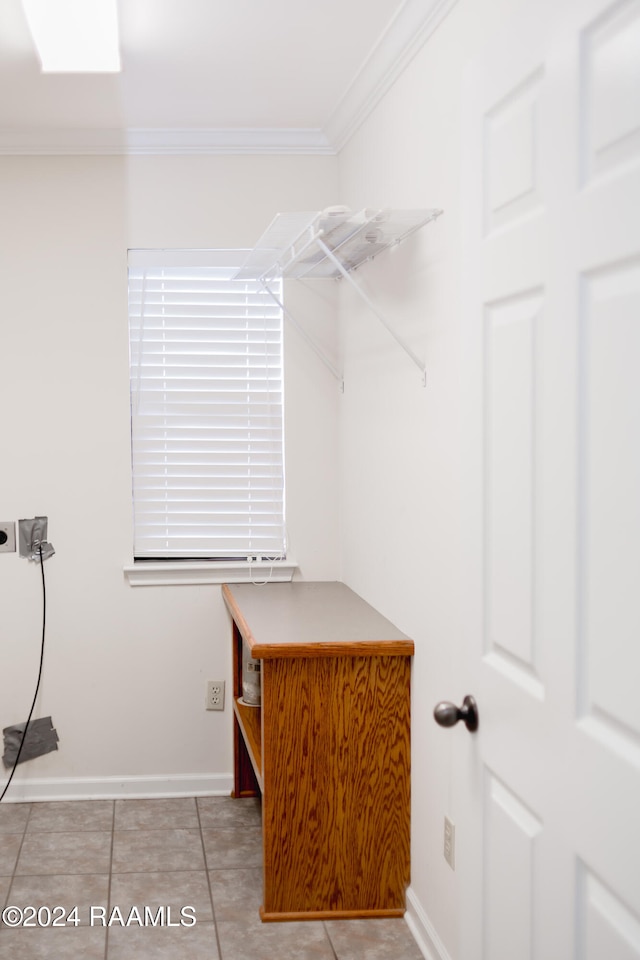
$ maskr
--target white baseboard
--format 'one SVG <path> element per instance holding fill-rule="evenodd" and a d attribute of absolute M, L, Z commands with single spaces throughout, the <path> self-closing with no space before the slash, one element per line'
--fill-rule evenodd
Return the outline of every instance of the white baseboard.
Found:
<path fill-rule="evenodd" d="M 99 799 L 131 799 L 170 798 L 200 796 L 229 796 L 233 788 L 233 774 L 204 775 L 206 774 L 136 777 L 131 776 L 119 777 L 65 779 L 49 778 L 43 779 L 13 780 L 3 802 L 26 802 Z"/>
<path fill-rule="evenodd" d="M 445 948 L 436 931 L 412 888 L 410 886 L 407 892 L 407 909 L 405 915 L 405 920 L 425 960 L 451 960 L 449 953 Z"/>

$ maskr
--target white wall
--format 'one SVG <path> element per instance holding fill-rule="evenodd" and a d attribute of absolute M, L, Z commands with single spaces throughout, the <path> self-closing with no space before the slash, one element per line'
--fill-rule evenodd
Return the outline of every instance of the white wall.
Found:
<path fill-rule="evenodd" d="M 0 159 L 0 265 L 1 419 L 0 519 L 7 520 L 46 514 L 56 555 L 45 563 L 48 595 L 47 638 L 43 683 L 34 716 L 51 715 L 60 738 L 59 751 L 19 766 L 8 797 L 70 795 L 121 789 L 114 778 L 138 778 L 122 789 L 142 792 L 217 786 L 209 776 L 231 774 L 231 710 L 218 714 L 204 711 L 205 679 L 230 677 L 230 629 L 218 586 L 129 587 L 122 566 L 131 560 L 131 540 L 126 253 L 128 247 L 251 247 L 278 210 L 317 209 L 336 201 L 336 158 L 292 157 L 133 158 L 103 157 L 20 157 Z M 294 330 L 285 331 L 287 416 L 286 437 L 289 534 L 305 577 L 337 577 L 336 384 Z M 41 623 L 40 568 L 14 554 L 0 554 L 0 728 L 26 719 L 37 676 Z M 308 436 L 314 436 L 318 471 L 308 450 Z M 310 322 L 317 322 L 318 308 L 309 303 Z M 172 785 L 173 776 L 192 778 Z"/>
<path fill-rule="evenodd" d="M 457 686 L 455 665 L 461 651 L 461 561 L 458 406 L 460 388 L 459 287 L 462 270 L 460 237 L 461 91 L 466 65 L 483 44 L 520 5 L 519 0 L 460 1 L 340 155 L 340 201 L 352 207 L 443 207 L 443 216 L 354 276 L 427 365 L 427 387 L 422 387 L 418 370 L 347 287 L 341 291 L 342 334 L 345 363 L 345 390 L 341 412 L 341 522 L 342 578 L 415 640 L 412 707 L 412 873 L 411 900 L 421 919 L 425 943 L 441 956 L 457 956 L 457 877 L 443 859 L 443 821 L 445 814 L 456 820 L 457 799 L 453 787 L 453 751 L 464 730 L 441 730 L 432 719 L 433 706 L 442 698 L 461 702 L 467 691 Z M 457 835 L 457 862 L 465 858 L 465 837 Z"/>

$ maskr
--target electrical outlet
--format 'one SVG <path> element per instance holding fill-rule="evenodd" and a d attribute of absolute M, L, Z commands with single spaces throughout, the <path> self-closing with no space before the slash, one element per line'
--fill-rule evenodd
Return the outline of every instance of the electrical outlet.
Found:
<path fill-rule="evenodd" d="M 225 688 L 225 681 L 208 681 L 206 691 L 206 710 L 224 710 Z"/>
<path fill-rule="evenodd" d="M 445 859 L 452 869 L 455 870 L 455 824 L 445 816 L 444 821 L 444 855 Z"/>
<path fill-rule="evenodd" d="M 0 521 L 0 552 L 16 552 L 15 521 Z"/>

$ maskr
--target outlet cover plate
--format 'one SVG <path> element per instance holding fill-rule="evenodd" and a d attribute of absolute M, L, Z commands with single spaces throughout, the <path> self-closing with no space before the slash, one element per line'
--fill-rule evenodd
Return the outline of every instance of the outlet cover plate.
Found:
<path fill-rule="evenodd" d="M 455 825 L 449 818 L 445 816 L 444 821 L 444 856 L 451 869 L 455 871 Z"/>
<path fill-rule="evenodd" d="M 221 681 L 207 681 L 206 696 L 206 709 L 211 710 L 224 711 L 225 687 L 225 681 Z"/>
<path fill-rule="evenodd" d="M 0 544 L 0 552 L 16 552 L 16 542 L 15 521 L 0 521 L 0 533 L 5 535 L 0 537 L 4 542 Z"/>

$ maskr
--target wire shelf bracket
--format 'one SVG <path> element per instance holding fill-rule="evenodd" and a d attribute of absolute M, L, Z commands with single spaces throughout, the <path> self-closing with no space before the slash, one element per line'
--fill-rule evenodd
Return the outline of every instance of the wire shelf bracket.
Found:
<path fill-rule="evenodd" d="M 287 320 L 289 320 L 303 339 L 334 377 L 338 381 L 341 391 L 344 392 L 344 378 L 341 372 L 335 367 L 322 350 L 304 328 L 271 289 L 265 279 L 261 278 L 259 282 L 274 301 L 279 306 Z"/>
<path fill-rule="evenodd" d="M 236 275 L 237 279 L 258 278 L 265 289 L 280 307 L 283 313 L 344 389 L 344 377 L 268 286 L 268 279 L 277 276 L 299 280 L 319 278 L 346 279 L 421 373 L 422 384 L 426 386 L 426 365 L 403 338 L 395 330 L 351 274 L 359 266 L 375 257 L 384 250 L 401 242 L 418 229 L 440 216 L 443 211 L 439 209 L 403 210 L 365 210 L 356 214 L 341 206 L 316 213 L 278 214 L 267 229 Z"/>
<path fill-rule="evenodd" d="M 318 245 L 325 253 L 328 258 L 335 263 L 337 268 L 341 274 L 350 284 L 356 291 L 363 301 L 380 321 L 385 328 L 418 368 L 421 372 L 422 378 L 422 385 L 426 387 L 426 366 L 409 346 L 393 329 L 385 318 L 376 307 L 364 290 L 360 287 L 334 254 L 325 244 L 320 236 L 316 241 Z"/>

